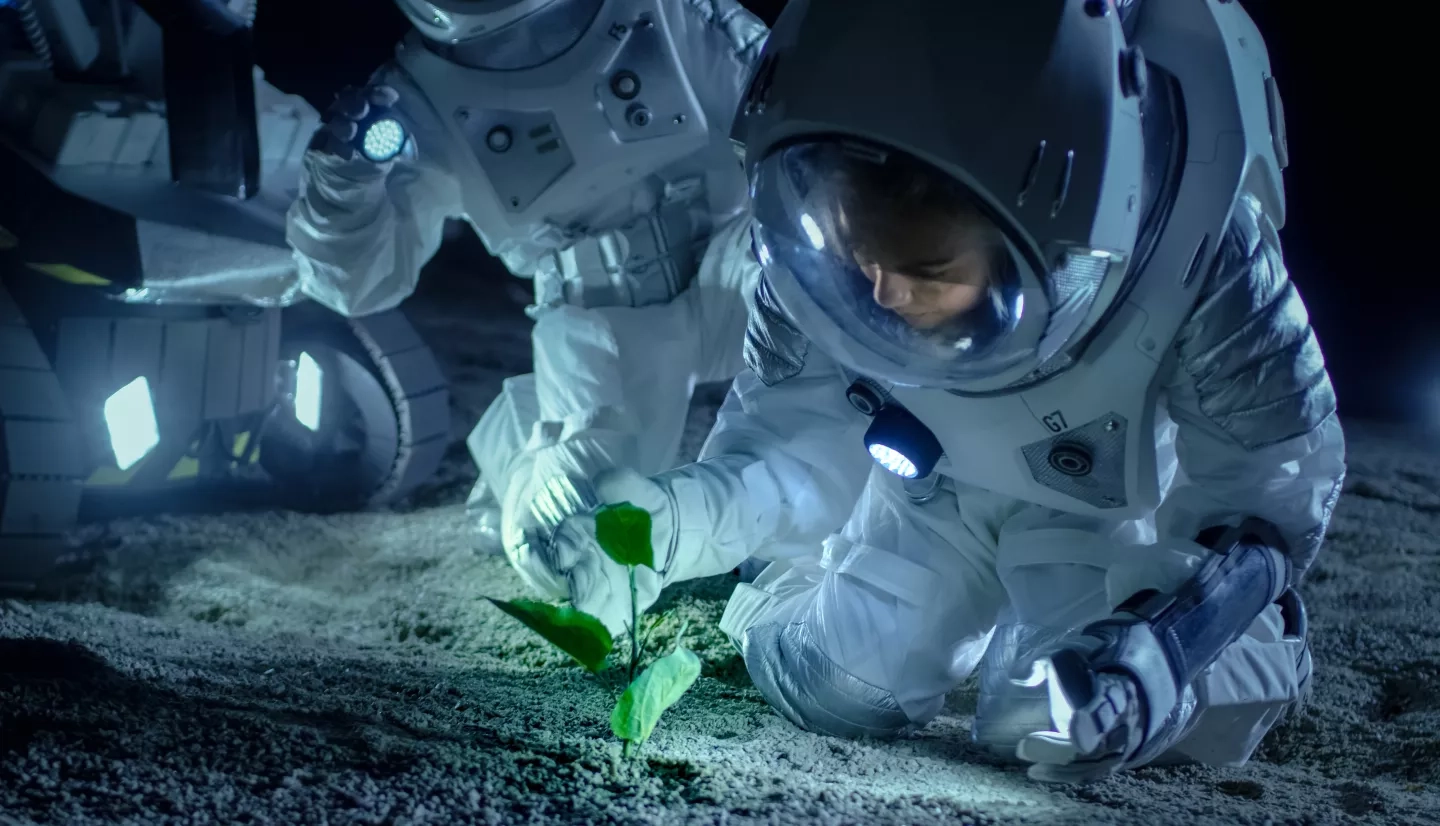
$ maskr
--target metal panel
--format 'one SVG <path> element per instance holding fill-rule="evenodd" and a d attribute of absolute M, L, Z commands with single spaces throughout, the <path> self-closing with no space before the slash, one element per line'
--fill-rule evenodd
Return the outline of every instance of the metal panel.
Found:
<path fill-rule="evenodd" d="M 167 323 L 163 344 L 159 389 L 157 393 L 157 419 L 167 426 L 182 427 L 198 424 L 201 419 L 205 387 L 205 371 L 209 322 L 188 321 Z"/>
<path fill-rule="evenodd" d="M 137 4 L 157 21 L 164 31 L 162 60 L 173 179 L 189 187 L 226 196 L 251 197 L 259 188 L 260 154 L 253 72 L 254 52 L 251 28 L 224 4 L 200 3 L 164 3 L 142 0 Z"/>
<path fill-rule="evenodd" d="M 124 386 L 142 375 L 154 386 L 159 379 L 161 361 L 163 322 L 147 319 L 119 319 L 115 321 L 111 360 L 110 387 L 116 389 Z"/>
<path fill-rule="evenodd" d="M 233 418 L 237 413 L 239 396 L 240 371 L 242 366 L 243 333 L 238 329 L 228 324 L 213 324 L 210 330 L 206 367 L 205 386 L 204 418 L 208 420 Z"/>
<path fill-rule="evenodd" d="M 106 388 L 110 375 L 110 354 L 112 343 L 112 325 L 109 319 L 83 318 L 65 318 L 61 320 L 56 352 L 55 370 L 67 392 L 82 405 L 97 404 L 116 388 Z"/>
<path fill-rule="evenodd" d="M 255 322 L 242 325 L 235 329 L 243 335 L 243 350 L 238 399 L 239 410 L 243 413 L 253 412 L 261 409 L 263 402 L 263 380 L 270 372 L 265 363 L 265 357 L 268 349 L 266 339 L 268 326 L 261 319 Z"/>
<path fill-rule="evenodd" d="M 1024 445 L 1022 451 L 1033 478 L 1041 485 L 1100 509 L 1123 508 L 1127 503 L 1125 471 L 1125 454 L 1128 420 L 1113 412 L 1051 438 Z"/>
<path fill-rule="evenodd" d="M 264 401 L 267 406 L 274 401 L 278 389 L 276 385 L 276 371 L 281 355 L 282 332 L 283 326 L 283 313 L 279 310 L 275 310 L 268 313 L 266 323 L 266 362 L 269 371 L 268 375 L 269 379 L 264 388 Z"/>
<path fill-rule="evenodd" d="M 51 371 L 21 370 L 0 368 L 0 413 L 8 418 L 13 417 L 59 420 L 68 420 L 68 402 L 55 376 Z"/>
<path fill-rule="evenodd" d="M 49 370 L 51 365 L 28 328 L 22 326 L 4 325 L 0 327 L 0 367 L 13 367 L 34 370 Z"/>
<path fill-rule="evenodd" d="M 25 477 L 66 477 L 78 479 L 88 475 L 81 445 L 75 437 L 74 425 L 64 422 L 11 421 L 3 421 L 4 433 L 3 439 L 8 457 L 8 472 L 12 478 Z"/>

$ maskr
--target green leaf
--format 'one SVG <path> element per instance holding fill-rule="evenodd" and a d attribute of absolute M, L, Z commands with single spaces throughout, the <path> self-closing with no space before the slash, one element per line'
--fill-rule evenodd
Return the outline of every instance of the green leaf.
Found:
<path fill-rule="evenodd" d="M 592 673 L 600 671 L 614 644 L 611 634 L 599 620 L 591 615 L 568 606 L 558 606 L 532 600 L 505 601 L 487 598 L 496 607 L 518 620 L 574 659 Z"/>
<path fill-rule="evenodd" d="M 679 648 L 673 653 L 654 662 L 631 683 L 617 703 L 611 717 L 611 726 L 614 734 L 625 742 L 640 744 L 648 739 L 662 714 L 682 697 L 698 678 L 701 670 L 701 662 L 695 654 L 687 649 Z"/>
<path fill-rule="evenodd" d="M 654 567 L 653 551 L 651 537 L 652 522 L 650 512 L 625 502 L 603 507 L 596 514 L 596 538 L 601 547 L 611 559 L 622 565 Z"/>

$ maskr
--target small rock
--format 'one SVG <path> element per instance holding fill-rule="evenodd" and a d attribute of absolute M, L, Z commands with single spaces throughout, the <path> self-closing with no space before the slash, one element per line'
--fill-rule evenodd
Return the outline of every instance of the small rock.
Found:
<path fill-rule="evenodd" d="M 1217 790 L 1228 795 L 1253 800 L 1260 800 L 1264 794 L 1264 787 L 1260 783 L 1249 780 L 1227 780 L 1218 782 L 1216 786 Z"/>

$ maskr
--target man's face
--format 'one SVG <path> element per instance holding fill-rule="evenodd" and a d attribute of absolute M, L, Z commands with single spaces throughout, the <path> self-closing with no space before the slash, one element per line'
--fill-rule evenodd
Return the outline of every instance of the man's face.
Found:
<path fill-rule="evenodd" d="M 856 263 L 872 285 L 872 298 L 880 306 L 897 314 L 914 329 L 925 331 L 941 327 L 973 309 L 983 298 L 989 283 L 989 254 L 974 247 L 955 251 L 927 260 L 921 259 L 893 264 L 881 264 L 860 253 L 856 253 Z"/>

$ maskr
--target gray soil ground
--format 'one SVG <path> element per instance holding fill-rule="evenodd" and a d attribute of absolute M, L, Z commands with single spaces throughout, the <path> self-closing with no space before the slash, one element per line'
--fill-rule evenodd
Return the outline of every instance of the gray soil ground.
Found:
<path fill-rule="evenodd" d="M 973 691 L 958 691 L 944 716 L 912 739 L 882 744 L 839 741 L 801 733 L 769 711 L 715 625 L 734 580 L 725 576 L 677 588 L 663 600 L 662 645 L 689 619 L 686 643 L 702 656 L 706 670 L 693 691 L 668 713 L 638 760 L 623 760 L 607 725 L 617 685 L 576 668 L 482 599 L 522 595 L 521 585 L 501 559 L 469 553 L 460 505 L 471 473 L 459 442 L 440 480 L 392 512 L 319 517 L 284 512 L 170 517 L 113 523 L 94 532 L 110 548 L 105 566 L 55 601 L 0 601 L 0 824 L 397 824 L 442 823 L 1207 824 L 1440 823 L 1440 497 L 1440 449 L 1409 432 L 1351 425 L 1352 471 L 1323 559 L 1308 585 L 1318 676 L 1313 705 L 1266 741 L 1257 759 L 1244 769 L 1153 769 L 1083 788 L 1042 787 L 980 755 L 967 741 Z M 526 327 L 514 294 L 497 298 L 492 294 L 421 296 L 414 310 L 457 384 L 455 434 L 458 440 L 507 374 L 527 370 Z M 699 404 L 689 447 L 694 451 L 716 400 L 712 392 Z"/>

